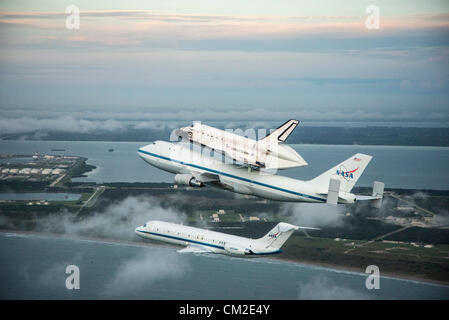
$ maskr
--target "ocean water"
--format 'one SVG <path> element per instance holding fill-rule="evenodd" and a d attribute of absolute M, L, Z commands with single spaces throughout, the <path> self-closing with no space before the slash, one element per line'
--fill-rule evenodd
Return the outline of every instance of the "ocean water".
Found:
<path fill-rule="evenodd" d="M 371 186 L 374 180 L 385 182 L 387 188 L 432 189 L 449 190 L 449 148 L 445 147 L 376 146 L 342 145 L 301 145 L 291 145 L 310 165 L 294 169 L 279 171 L 278 174 L 285 175 L 293 178 L 307 180 L 316 176 L 356 153 L 365 153 L 373 156 L 371 162 L 358 182 L 356 186 Z M 56 141 L 17 141 L 5 140 L 0 142 L 0 153 L 32 154 L 32 153 L 76 155 L 89 158 L 88 163 L 98 167 L 94 171 L 89 173 L 88 177 L 74 179 L 75 181 L 94 182 L 173 182 L 173 175 L 157 169 L 145 163 L 137 154 L 137 149 L 146 144 L 141 142 L 116 142 Z M 67 151 L 50 151 L 55 148 L 63 148 Z M 108 152 L 110 148 L 114 148 L 114 152 Z"/>
<path fill-rule="evenodd" d="M 7 233 L 0 233 L 0 299 L 213 299 L 449 299 L 449 286 L 444 286 L 382 276 L 381 270 L 380 289 L 369 290 L 364 286 L 368 274 L 329 269 L 265 258 L 257 259 L 246 259 L 210 254 L 182 254 L 175 252 L 176 248 L 138 244 L 107 243 L 103 241 L 81 240 L 34 235 Z M 80 282 L 80 290 L 67 290 L 65 283 L 68 276 L 65 272 L 68 265 L 75 265 L 79 268 Z"/>

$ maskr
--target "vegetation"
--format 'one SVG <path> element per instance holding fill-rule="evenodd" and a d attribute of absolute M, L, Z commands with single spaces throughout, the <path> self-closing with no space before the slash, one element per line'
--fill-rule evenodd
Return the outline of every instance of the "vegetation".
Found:
<path fill-rule="evenodd" d="M 449 146 L 449 128 L 428 128 L 406 127 L 377 127 L 373 126 L 363 127 L 363 131 L 360 127 L 321 127 L 303 126 L 299 125 L 289 138 L 288 143 L 325 144 L 351 144 L 374 145 L 437 146 Z M 137 141 L 148 142 L 148 137 L 152 137 L 152 140 L 166 140 L 170 135 L 170 130 L 140 129 L 134 129 L 130 128 L 127 130 L 116 132 L 69 133 L 65 132 L 50 132 L 44 137 L 40 137 L 40 139 L 48 140 L 71 141 Z M 1 137 L 4 139 L 17 139 L 24 134 L 23 133 L 11 134 Z"/>

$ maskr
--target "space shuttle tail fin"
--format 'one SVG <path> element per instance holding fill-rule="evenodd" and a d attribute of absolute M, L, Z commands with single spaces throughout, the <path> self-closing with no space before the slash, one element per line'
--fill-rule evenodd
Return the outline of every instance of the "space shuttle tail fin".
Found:
<path fill-rule="evenodd" d="M 291 119 L 292 120 L 289 120 L 283 124 L 278 128 L 269 134 L 259 141 L 269 142 L 273 142 L 280 143 L 285 142 L 290 135 L 297 126 L 299 122 L 300 121 Z"/>

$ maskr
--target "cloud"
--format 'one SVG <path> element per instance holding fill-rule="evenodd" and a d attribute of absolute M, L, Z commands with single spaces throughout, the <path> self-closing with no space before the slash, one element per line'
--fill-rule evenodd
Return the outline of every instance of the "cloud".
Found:
<path fill-rule="evenodd" d="M 285 215 L 289 217 L 290 222 L 299 226 L 312 227 L 342 226 L 344 223 L 343 219 L 345 207 L 341 205 L 336 206 L 319 204 L 307 203 L 296 203 L 294 204 L 284 204 L 281 208 L 281 215 Z"/>
<path fill-rule="evenodd" d="M 237 110 L 220 108 L 212 109 L 194 108 L 190 109 L 168 108 L 164 111 L 157 108 L 151 108 L 152 112 L 146 112 L 130 108 L 128 112 L 120 111 L 59 111 L 41 109 L 31 110 L 20 109 L 14 110 L 7 108 L 0 111 L 0 134 L 15 134 L 34 133 L 30 135 L 23 135 L 22 139 L 41 139 L 47 137 L 49 132 L 84 133 L 123 132 L 134 130 L 172 130 L 189 125 L 194 121 L 201 121 L 209 125 L 216 126 L 226 129 L 240 129 L 245 130 L 253 128 L 274 129 L 287 119 L 294 118 L 304 122 L 318 121 L 322 123 L 327 122 L 334 123 L 340 121 L 348 122 L 352 121 L 381 122 L 402 122 L 406 121 L 419 122 L 440 122 L 449 120 L 448 114 L 438 110 L 431 111 L 427 109 L 422 111 L 404 110 L 398 105 L 395 110 L 378 108 L 374 111 L 360 109 L 351 111 L 348 107 L 338 107 L 332 111 L 325 108 L 297 108 L 293 110 L 285 110 L 278 108 L 244 108 Z M 46 119 L 32 116 L 19 116 L 26 113 L 46 115 Z M 86 118 L 78 118 L 82 115 Z"/>
<path fill-rule="evenodd" d="M 156 253 L 153 247 L 151 250 L 147 249 L 144 253 L 124 262 L 119 266 L 117 271 L 105 286 L 102 295 L 109 296 L 117 296 L 122 297 L 130 292 L 134 295 L 144 288 L 150 288 L 155 282 L 163 280 L 177 279 L 185 276 L 191 269 L 191 267 L 186 256 L 173 251 L 159 250 Z"/>
<path fill-rule="evenodd" d="M 447 210 L 441 210 L 441 211 L 434 215 L 432 219 L 432 224 L 439 226 L 447 226 L 449 223 L 449 211 Z"/>
<path fill-rule="evenodd" d="M 162 108 L 152 107 L 143 112 L 140 108 L 126 108 L 126 110 L 105 110 L 93 111 L 86 108 L 79 108 L 82 110 L 54 110 L 42 108 L 30 109 L 18 109 L 5 108 L 0 111 L 0 134 L 42 131 L 41 136 L 50 131 L 77 133 L 110 132 L 125 131 L 130 129 L 143 130 L 147 129 L 160 130 L 172 129 L 191 124 L 192 121 L 215 122 L 219 119 L 228 128 L 240 128 L 244 129 L 254 127 L 275 128 L 287 119 L 294 118 L 303 121 L 366 121 L 370 122 L 381 121 L 391 122 L 396 121 L 449 121 L 449 115 L 439 108 L 415 110 L 397 105 L 394 111 L 390 108 L 378 108 L 373 111 L 367 108 L 360 108 L 356 110 L 348 106 L 337 106 L 331 110 L 327 107 L 297 107 L 293 109 L 272 107 L 268 108 L 263 107 L 219 108 L 204 108 L 200 107 L 178 108 Z"/>
<path fill-rule="evenodd" d="M 416 15 L 401 17 L 383 17 L 381 31 L 375 33 L 367 31 L 364 24 L 366 17 L 350 15 L 333 16 L 329 15 L 284 16 L 231 15 L 174 13 L 151 10 L 89 10 L 80 12 L 82 24 L 81 30 L 90 30 L 81 37 L 69 39 L 62 21 L 68 16 L 62 12 L 14 12 L 4 11 L 0 12 L 0 23 L 4 26 L 38 29 L 52 29 L 60 35 L 49 44 L 70 46 L 71 41 L 85 47 L 112 46 L 119 47 L 126 44 L 130 47 L 170 48 L 202 50 L 289 51 L 320 50 L 327 41 L 331 42 L 330 48 L 355 48 L 368 45 L 375 48 L 388 46 L 399 47 L 405 41 L 410 44 L 409 39 L 418 40 L 424 35 L 431 38 L 436 32 L 447 32 L 449 24 L 444 15 Z M 37 37 L 27 38 L 20 43 L 33 43 Z M 396 41 L 390 41 L 393 35 Z"/>
<path fill-rule="evenodd" d="M 281 17 L 271 16 L 259 16 L 225 15 L 203 14 L 194 14 L 172 13 L 165 12 L 154 10 L 80 10 L 80 16 L 86 17 L 121 18 L 133 20 L 146 20 L 161 21 L 200 22 L 223 21 L 253 21 L 274 20 L 285 19 Z M 65 18 L 69 15 L 61 11 L 62 12 L 26 12 L 0 11 L 0 19 L 29 19 L 33 20 L 38 19 L 58 19 Z M 292 17 L 296 19 L 297 17 Z"/>
<path fill-rule="evenodd" d="M 77 266 L 81 265 L 84 259 L 84 256 L 82 252 L 76 252 L 74 257 L 69 260 L 54 263 L 37 275 L 36 281 L 38 285 L 49 288 L 58 289 L 66 289 L 65 284 L 65 280 L 69 275 L 65 273 L 67 266 L 71 265 L 75 265 Z"/>
<path fill-rule="evenodd" d="M 173 123 L 174 122 L 167 123 L 169 122 L 151 121 L 141 121 L 131 127 L 138 130 L 144 130 L 146 129 L 159 130 L 171 129 L 180 128 Z"/>
<path fill-rule="evenodd" d="M 76 290 L 67 290 L 65 283 L 66 279 L 69 275 L 65 273 L 67 266 L 73 265 L 79 266 L 83 264 L 84 256 L 83 252 L 76 252 L 72 258 L 56 262 L 49 261 L 43 264 L 44 268 L 37 267 L 29 264 L 22 264 L 18 266 L 18 274 L 25 285 L 30 288 L 31 293 L 25 294 L 25 296 L 37 294 L 34 290 L 35 288 L 39 288 L 38 296 L 42 299 L 56 296 L 69 298 L 73 298 L 77 294 Z"/>
<path fill-rule="evenodd" d="M 142 196 L 140 197 L 128 197 L 124 200 L 111 203 L 104 211 L 93 213 L 86 217 L 80 220 L 76 219 L 69 212 L 62 212 L 56 215 L 52 215 L 38 220 L 37 230 L 48 232 L 56 232 L 71 235 L 83 235 L 115 239 L 131 240 L 135 238 L 134 229 L 139 226 L 150 220 L 161 220 L 179 223 L 183 222 L 186 218 L 185 214 L 177 211 L 169 207 L 163 207 L 157 199 Z"/>
<path fill-rule="evenodd" d="M 135 228 L 150 220 L 161 220 L 179 223 L 183 222 L 186 218 L 185 214 L 168 207 L 163 208 L 161 203 L 155 198 L 143 197 L 129 197 L 121 201 L 112 202 L 105 210 L 92 213 L 80 220 L 76 219 L 71 213 L 65 211 L 49 216 L 38 219 L 36 231 L 62 233 L 66 235 L 75 235 L 104 238 L 119 240 L 132 240 L 137 237 L 134 232 Z M 139 255 L 128 259 L 121 259 L 117 269 L 106 281 L 104 285 L 99 287 L 97 292 L 100 297 L 117 297 L 122 298 L 131 292 L 135 297 L 137 292 L 160 280 L 176 279 L 182 277 L 191 270 L 187 256 L 179 254 L 174 250 L 150 246 L 152 247 L 139 247 Z M 71 294 L 65 288 L 64 284 L 66 279 L 65 268 L 70 265 L 84 266 L 86 261 L 83 253 L 76 253 L 73 258 L 51 264 L 37 274 L 28 266 L 21 266 L 19 270 L 21 276 L 25 281 L 53 290 L 60 290 L 65 294 Z M 2 224 L 8 221 L 0 221 Z M 1 220 L 6 219 L 0 216 Z"/>
<path fill-rule="evenodd" d="M 355 290 L 347 286 L 337 285 L 332 280 L 327 277 L 315 277 L 310 280 L 306 282 L 299 282 L 299 288 L 298 299 L 305 300 L 362 300 L 369 299 L 369 296 L 363 293 L 358 290 Z M 361 288 L 364 288 L 364 280 L 361 279 Z"/>
<path fill-rule="evenodd" d="M 449 224 L 449 212 L 447 209 L 439 207 L 433 207 L 431 203 L 430 212 L 434 212 L 432 218 L 430 222 L 433 226 L 444 226 Z M 407 206 L 417 207 L 421 207 L 422 203 L 428 203 L 425 205 L 425 209 L 430 209 L 426 207 L 432 202 L 427 202 L 429 196 L 426 192 L 420 191 L 412 194 L 403 196 L 403 200 L 407 201 Z M 399 206 L 406 204 L 399 200 L 398 205 Z"/>
<path fill-rule="evenodd" d="M 157 125 L 144 122 L 171 119 L 199 120 L 220 119 L 233 122 L 239 119 L 284 120 L 294 116 L 302 120 L 337 121 L 415 120 L 426 121 L 447 120 L 447 63 L 448 29 L 447 14 L 400 17 L 383 17 L 381 30 L 371 32 L 364 29 L 364 13 L 347 15 L 341 10 L 338 15 L 297 16 L 295 11 L 289 16 L 226 15 L 138 10 L 81 10 L 81 29 L 75 33 L 64 28 L 64 12 L 40 12 L 1 11 L 0 18 L 5 23 L 51 24 L 54 30 L 10 26 L 0 33 L 3 46 L 0 73 L 2 109 L 9 105 L 30 110 L 38 106 L 55 105 L 61 110 L 72 108 L 70 115 L 79 122 L 83 119 L 113 119 L 142 121 L 136 128 L 150 128 Z M 27 121 L 12 118 L 34 118 L 25 112 L 17 116 L 7 115 L 8 120 L 0 122 L 0 132 L 13 133 L 27 128 Z M 60 131 L 81 130 L 90 131 L 103 126 L 105 130 L 116 130 L 108 125 L 96 123 L 69 125 Z M 171 110 L 137 112 L 130 110 L 133 105 L 164 108 L 171 106 Z M 96 112 L 98 105 L 123 107 L 121 112 Z M 47 113 L 35 117 L 41 122 L 54 116 Z M 30 127 L 46 127 L 32 119 Z M 56 123 L 47 127 L 61 127 Z"/>
<path fill-rule="evenodd" d="M 110 131 L 112 132 L 124 130 L 125 126 L 119 121 L 111 119 L 101 121 L 97 121 L 81 119 L 68 116 L 63 117 L 39 119 L 39 118 L 26 117 L 14 118 L 0 118 L 0 133 L 21 133 L 39 131 L 53 131 L 75 133 L 90 133 L 96 131 Z M 40 133 L 37 137 L 45 136 L 45 133 Z"/>

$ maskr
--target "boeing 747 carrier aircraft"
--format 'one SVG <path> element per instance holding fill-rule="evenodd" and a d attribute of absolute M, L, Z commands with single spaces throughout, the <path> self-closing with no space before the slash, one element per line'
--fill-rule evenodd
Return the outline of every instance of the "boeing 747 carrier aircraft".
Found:
<path fill-rule="evenodd" d="M 315 229 L 317 228 L 300 227 L 282 222 L 278 224 L 268 233 L 264 237 L 257 239 L 252 239 L 198 228 L 160 221 L 150 221 L 145 224 L 135 229 L 136 234 L 144 238 L 152 239 L 174 244 L 183 245 L 187 247 L 178 251 L 179 252 L 210 253 L 218 253 L 241 256 L 256 256 L 281 253 L 280 248 L 292 234 L 296 230 L 300 228 L 305 229 Z"/>
<path fill-rule="evenodd" d="M 155 167 L 175 174 L 174 183 L 195 187 L 203 187 L 207 185 L 214 185 L 238 193 L 260 197 L 273 200 L 293 202 L 312 202 L 333 204 L 342 203 L 353 203 L 357 200 L 371 200 L 373 205 L 378 208 L 381 206 L 384 184 L 380 182 L 374 182 L 372 196 L 354 195 L 351 191 L 353 187 L 362 174 L 372 157 L 361 153 L 356 154 L 313 179 L 308 181 L 303 181 L 258 170 L 253 170 L 249 167 L 238 166 L 233 163 L 227 163 L 199 150 L 195 150 L 190 143 L 183 142 L 173 143 L 162 141 L 156 141 L 139 149 L 138 154 L 145 161 Z"/>

